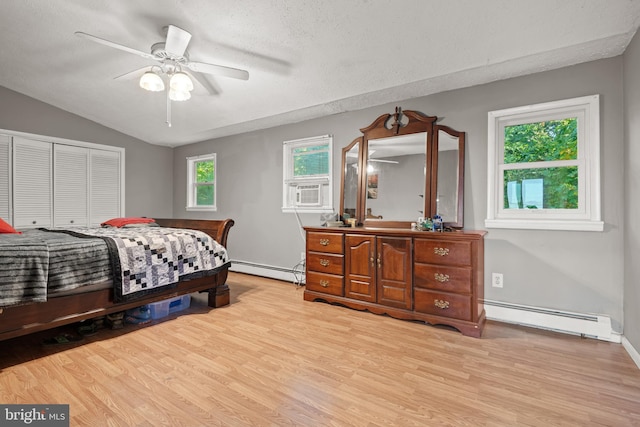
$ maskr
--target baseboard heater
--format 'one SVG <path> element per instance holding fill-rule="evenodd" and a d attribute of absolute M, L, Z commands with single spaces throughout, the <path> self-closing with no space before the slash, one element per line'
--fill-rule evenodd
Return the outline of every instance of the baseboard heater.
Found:
<path fill-rule="evenodd" d="M 605 341 L 621 343 L 621 335 L 612 331 L 610 317 L 598 315 L 578 313 L 510 303 L 490 300 L 483 300 L 487 319 L 517 324 L 599 339 Z"/>
<path fill-rule="evenodd" d="M 239 260 L 231 260 L 231 266 L 229 270 L 231 271 L 266 277 L 279 280 L 288 281 L 297 284 L 304 281 L 304 265 L 298 265 L 293 268 L 280 267 L 257 263 Z"/>

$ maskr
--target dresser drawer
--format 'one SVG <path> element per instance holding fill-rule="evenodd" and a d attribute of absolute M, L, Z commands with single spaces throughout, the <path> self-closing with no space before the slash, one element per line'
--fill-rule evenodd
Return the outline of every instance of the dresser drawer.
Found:
<path fill-rule="evenodd" d="M 344 256 L 342 255 L 326 253 L 308 252 L 306 260 L 307 269 L 310 271 L 334 274 L 343 275 Z"/>
<path fill-rule="evenodd" d="M 308 271 L 306 277 L 306 290 L 311 291 L 320 292 L 333 295 L 342 296 L 344 295 L 343 287 L 344 281 L 343 276 L 320 273 Z"/>
<path fill-rule="evenodd" d="M 471 242 L 464 242 L 416 238 L 414 242 L 414 260 L 417 262 L 448 265 L 471 265 Z"/>
<path fill-rule="evenodd" d="M 471 267 L 452 267 L 415 263 L 414 266 L 414 286 L 421 288 L 426 288 L 443 291 L 467 294 L 471 293 Z"/>
<path fill-rule="evenodd" d="M 308 232 L 306 238 L 308 251 L 323 252 L 339 254 L 343 254 L 343 243 L 344 235 L 336 233 Z"/>
<path fill-rule="evenodd" d="M 414 293 L 414 310 L 418 312 L 469 321 L 471 320 L 471 296 L 436 292 L 415 288 Z"/>

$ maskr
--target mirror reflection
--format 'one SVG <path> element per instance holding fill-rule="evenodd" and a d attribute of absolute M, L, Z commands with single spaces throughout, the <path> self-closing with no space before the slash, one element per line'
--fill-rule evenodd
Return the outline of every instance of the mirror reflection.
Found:
<path fill-rule="evenodd" d="M 384 138 L 368 140 L 368 160 L 366 166 L 366 186 L 365 219 L 381 219 L 387 221 L 404 221 L 413 219 L 423 216 L 424 202 L 426 163 L 426 152 L 425 152 L 427 132 Z"/>
<path fill-rule="evenodd" d="M 459 175 L 458 171 L 459 167 L 459 138 L 440 130 L 438 132 L 438 148 L 436 210 L 442 217 L 444 222 L 457 222 L 458 216 L 458 197 Z"/>

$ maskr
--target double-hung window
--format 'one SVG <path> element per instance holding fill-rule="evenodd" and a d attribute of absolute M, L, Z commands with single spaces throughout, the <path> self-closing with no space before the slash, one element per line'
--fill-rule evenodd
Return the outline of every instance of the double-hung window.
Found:
<path fill-rule="evenodd" d="M 288 141 L 283 142 L 283 212 L 301 211 L 312 212 L 333 212 L 332 181 L 332 136 L 321 136 Z"/>
<path fill-rule="evenodd" d="M 488 133 L 488 211 L 485 226 L 489 228 L 506 228 L 602 231 L 600 200 L 600 152 L 599 95 L 583 97 L 489 112 Z"/>
<path fill-rule="evenodd" d="M 216 153 L 206 155 L 187 157 L 188 168 L 188 175 L 187 203 L 186 210 L 197 211 L 197 210 L 210 211 L 216 211 Z"/>

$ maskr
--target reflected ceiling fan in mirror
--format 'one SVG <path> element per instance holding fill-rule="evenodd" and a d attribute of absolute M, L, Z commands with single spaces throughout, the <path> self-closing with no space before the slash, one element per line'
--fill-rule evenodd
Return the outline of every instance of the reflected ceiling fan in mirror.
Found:
<path fill-rule="evenodd" d="M 146 69 L 139 82 L 141 88 L 151 91 L 163 91 L 168 83 L 167 98 L 167 124 L 171 127 L 171 101 L 185 101 L 191 98 L 191 92 L 194 88 L 192 78 L 205 87 L 211 95 L 218 93 L 209 82 L 198 73 L 222 76 L 244 80 L 248 80 L 249 76 L 248 71 L 225 66 L 193 61 L 190 60 L 187 50 L 192 34 L 174 25 L 169 25 L 165 28 L 166 32 L 166 40 L 152 45 L 149 53 L 138 50 L 92 35 L 78 31 L 75 35 L 97 43 L 155 61 L 157 63 L 149 67 L 143 67 Z M 137 70 L 127 75 L 141 71 Z"/>

